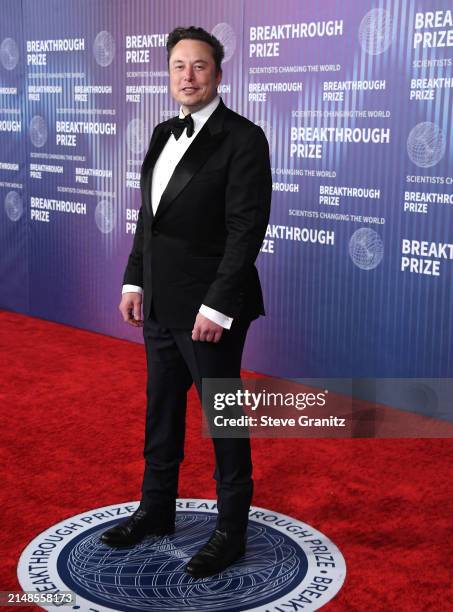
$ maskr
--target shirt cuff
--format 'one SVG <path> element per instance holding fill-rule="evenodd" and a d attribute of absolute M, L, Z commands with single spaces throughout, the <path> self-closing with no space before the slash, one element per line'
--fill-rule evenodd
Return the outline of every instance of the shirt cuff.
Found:
<path fill-rule="evenodd" d="M 143 294 L 143 289 L 139 286 L 132 285 L 128 284 L 126 284 L 122 286 L 122 294 L 126 293 L 127 292 L 133 292 L 141 294 Z"/>
<path fill-rule="evenodd" d="M 216 323 L 226 329 L 230 329 L 233 321 L 233 318 L 227 316 L 207 306 L 202 304 L 199 310 L 199 314 L 200 313 L 211 321 Z"/>

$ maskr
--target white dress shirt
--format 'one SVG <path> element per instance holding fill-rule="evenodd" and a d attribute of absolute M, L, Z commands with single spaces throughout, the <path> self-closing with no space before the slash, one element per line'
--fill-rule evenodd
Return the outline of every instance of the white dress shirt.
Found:
<path fill-rule="evenodd" d="M 218 95 L 212 101 L 200 110 L 192 114 L 194 125 L 194 132 L 190 139 L 187 135 L 185 128 L 178 140 L 171 134 L 153 168 L 151 195 L 151 199 L 153 214 L 155 215 L 162 195 L 177 165 L 203 126 L 221 101 Z M 230 329 L 233 319 L 205 305 L 201 305 L 199 311 L 203 315 L 212 321 L 225 328 Z M 131 292 L 143 293 L 143 289 L 138 286 L 125 284 L 122 289 L 122 293 Z M 179 118 L 184 118 L 184 114 L 181 107 L 179 114 Z"/>

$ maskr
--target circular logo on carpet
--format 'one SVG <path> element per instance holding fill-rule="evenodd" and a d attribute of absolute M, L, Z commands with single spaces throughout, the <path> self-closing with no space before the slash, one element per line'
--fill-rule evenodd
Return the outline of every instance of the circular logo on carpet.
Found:
<path fill-rule="evenodd" d="M 344 582 L 346 570 L 343 556 L 334 544 L 324 535 L 310 526 L 288 516 L 258 507 L 251 507 L 246 555 L 219 575 L 196 580 L 184 572 L 184 566 L 207 540 L 216 523 L 216 504 L 214 500 L 180 499 L 178 505 L 175 535 L 160 537 L 149 537 L 136 546 L 115 550 L 99 542 L 102 532 L 130 515 L 138 507 L 138 503 L 121 504 L 95 509 L 69 518 L 47 529 L 28 544 L 18 562 L 18 579 L 24 591 L 55 593 L 73 590 L 76 602 L 65 606 L 66 610 L 80 610 L 84 612 L 191 611 L 219 612 L 278 611 L 289 609 L 317 610 L 334 597 Z M 55 606 L 41 606 L 47 610 L 55 610 Z"/>

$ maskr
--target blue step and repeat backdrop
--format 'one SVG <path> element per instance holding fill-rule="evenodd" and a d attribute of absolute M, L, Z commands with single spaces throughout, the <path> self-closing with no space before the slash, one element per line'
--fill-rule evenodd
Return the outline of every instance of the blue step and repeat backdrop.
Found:
<path fill-rule="evenodd" d="M 123 270 L 132 241 L 139 204 L 139 170 L 154 124 L 176 114 L 178 108 L 169 95 L 166 70 L 166 34 L 177 25 L 200 25 L 217 36 L 226 48 L 223 77 L 219 92 L 226 104 L 262 126 L 270 143 L 273 178 L 273 209 L 258 265 L 264 286 L 268 316 L 253 324 L 243 366 L 262 372 L 289 377 L 448 377 L 452 375 L 453 289 L 453 166 L 452 106 L 453 20 L 450 0 L 335 1 L 191 0 L 0 0 L 0 173 L 1 307 L 124 338 L 140 341 L 140 332 L 122 324 L 117 310 Z"/>

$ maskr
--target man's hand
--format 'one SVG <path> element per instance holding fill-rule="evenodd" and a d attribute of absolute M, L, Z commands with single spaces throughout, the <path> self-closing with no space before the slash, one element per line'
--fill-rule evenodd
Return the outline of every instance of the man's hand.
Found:
<path fill-rule="evenodd" d="M 140 293 L 132 292 L 127 292 L 122 295 L 121 301 L 118 307 L 123 317 L 123 320 L 133 326 L 138 327 L 143 326 L 143 321 L 141 313 L 142 300 L 142 296 Z"/>
<path fill-rule="evenodd" d="M 194 327 L 192 331 L 192 340 L 195 341 L 219 342 L 223 331 L 223 327 L 212 321 L 206 317 L 199 313 L 198 312 L 196 319 Z"/>

